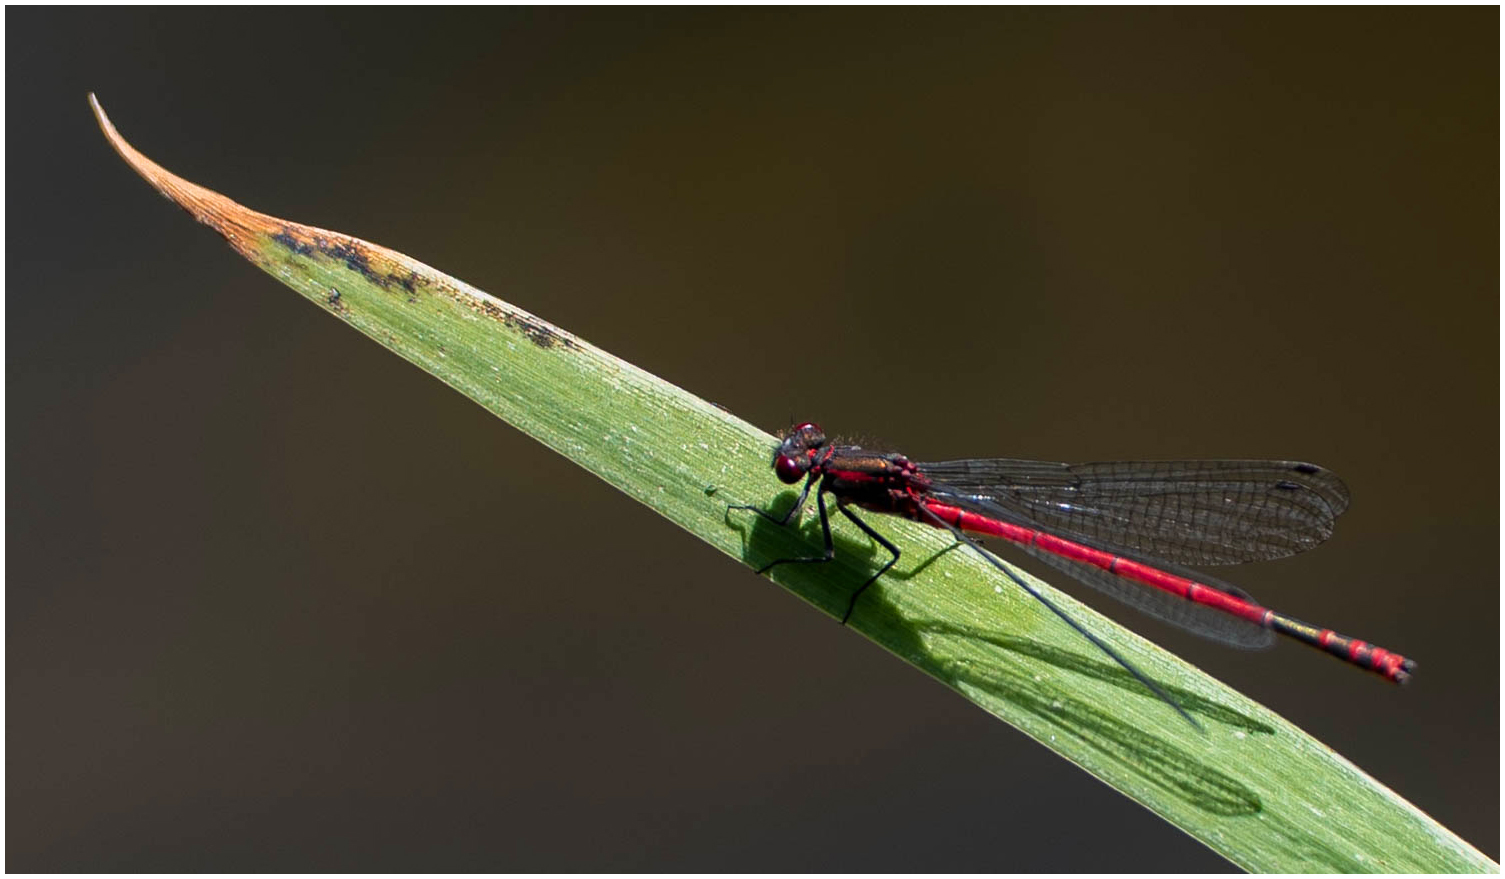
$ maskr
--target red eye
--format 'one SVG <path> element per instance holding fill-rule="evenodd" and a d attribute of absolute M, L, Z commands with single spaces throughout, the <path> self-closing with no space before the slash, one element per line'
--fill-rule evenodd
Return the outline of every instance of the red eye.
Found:
<path fill-rule="evenodd" d="M 803 466 L 800 461 L 793 457 L 781 454 L 775 457 L 774 468 L 777 477 L 786 484 L 792 484 L 797 482 L 805 475 L 807 468 Z"/>

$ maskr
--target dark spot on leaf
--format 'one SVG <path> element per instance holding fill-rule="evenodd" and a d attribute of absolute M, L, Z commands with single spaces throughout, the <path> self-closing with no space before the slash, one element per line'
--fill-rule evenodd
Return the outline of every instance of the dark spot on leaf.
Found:
<path fill-rule="evenodd" d="M 551 348 L 557 344 L 570 348 L 575 347 L 573 341 L 563 336 L 550 325 L 546 323 L 530 317 L 519 315 L 513 315 L 503 320 L 506 324 L 521 332 L 536 345 L 542 348 Z"/>
<path fill-rule="evenodd" d="M 1304 463 L 1299 463 L 1293 468 L 1296 472 L 1309 475 L 1318 473 L 1322 469 L 1315 465 Z"/>
<path fill-rule="evenodd" d="M 520 332 L 538 347 L 548 349 L 557 345 L 572 350 L 578 347 L 573 339 L 556 329 L 551 325 L 531 316 L 505 310 L 489 299 L 481 299 L 478 304 L 487 315 Z"/>
<path fill-rule="evenodd" d="M 407 292 L 406 302 L 415 303 L 417 289 L 430 286 L 431 280 L 410 270 L 405 273 L 380 273 L 373 265 L 372 256 L 361 243 L 351 240 L 330 240 L 322 236 L 313 236 L 312 244 L 300 239 L 292 228 L 288 227 L 271 237 L 274 241 L 296 254 L 304 256 L 319 254 L 342 262 L 347 269 L 357 273 L 378 288 L 387 289 L 397 286 Z M 483 299 L 477 305 L 489 316 L 518 331 L 540 348 L 552 348 L 556 346 L 572 349 L 579 347 L 573 338 L 543 321 L 528 315 L 502 308 L 492 301 Z M 337 308 L 341 307 L 339 292 L 331 287 L 328 303 Z"/>
<path fill-rule="evenodd" d="M 293 235 L 289 229 L 284 230 L 272 236 L 272 240 L 298 255 L 307 256 L 314 252 L 314 248 L 303 242 Z"/>
<path fill-rule="evenodd" d="M 1283 480 L 1277 482 L 1275 485 L 1276 488 L 1286 490 L 1299 490 L 1303 488 L 1300 484 Z"/>
<path fill-rule="evenodd" d="M 410 294 L 414 293 L 417 286 L 421 286 L 424 282 L 415 272 L 410 271 L 406 277 L 389 274 L 387 278 L 401 286 Z"/>
<path fill-rule="evenodd" d="M 333 258 L 344 262 L 347 268 L 360 274 L 368 280 L 380 287 L 387 287 L 390 282 L 384 277 L 378 275 L 371 267 L 368 255 L 363 249 L 351 243 L 345 242 L 330 245 L 322 240 L 318 240 L 319 249 Z"/>
<path fill-rule="evenodd" d="M 393 273 L 380 274 L 372 265 L 371 257 L 363 246 L 353 241 L 341 241 L 331 242 L 321 237 L 315 237 L 312 246 L 305 244 L 294 237 L 287 229 L 273 239 L 303 256 L 318 252 L 344 263 L 346 268 L 358 273 L 371 283 L 383 289 L 388 289 L 396 284 L 410 294 L 415 293 L 418 288 L 427 286 L 427 280 L 410 270 L 406 275 Z"/>

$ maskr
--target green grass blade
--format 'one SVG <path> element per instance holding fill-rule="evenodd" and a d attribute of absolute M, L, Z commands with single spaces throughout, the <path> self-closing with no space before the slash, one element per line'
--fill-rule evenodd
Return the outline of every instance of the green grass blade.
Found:
<path fill-rule="evenodd" d="M 1419 810 L 1277 715 L 1042 583 L 1038 587 L 1168 690 L 1206 729 L 1200 733 L 1003 576 L 941 532 L 913 523 L 875 516 L 874 526 L 906 548 L 901 564 L 864 594 L 850 627 L 1163 817 L 1244 869 L 1281 872 L 1497 872 L 1499 867 Z M 746 512 L 727 513 L 728 504 L 750 503 L 781 511 L 794 499 L 770 473 L 770 434 L 532 315 L 397 252 L 347 236 L 259 214 L 163 170 L 124 142 L 90 96 L 102 129 L 122 157 L 161 192 L 222 234 L 235 250 L 339 320 L 345 322 L 719 550 L 753 568 L 772 560 L 818 552 L 821 540 L 810 516 L 797 528 L 780 528 Z M 772 578 L 833 617 L 845 610 L 848 595 L 883 557 L 870 541 L 837 516 L 838 561 L 830 565 L 781 566 Z"/>

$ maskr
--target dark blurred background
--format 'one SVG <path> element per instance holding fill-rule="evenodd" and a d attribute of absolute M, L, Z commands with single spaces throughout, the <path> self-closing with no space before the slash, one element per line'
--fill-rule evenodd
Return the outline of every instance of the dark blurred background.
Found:
<path fill-rule="evenodd" d="M 1190 838 L 745 568 L 700 543 L 298 298 L 160 199 L 104 144 L 84 101 L 94 89 L 127 139 L 171 170 L 255 208 L 397 248 L 538 314 L 771 430 L 799 417 L 885 441 L 921 459 L 992 454 L 1072 460 L 1199 456 L 1302 457 L 1336 469 L 1356 496 L 1333 541 L 1307 556 L 1224 573 L 1277 608 L 1416 656 L 1421 670 L 1405 691 L 1292 644 L 1254 655 L 1225 650 L 1125 612 L 1119 617 L 1288 717 L 1493 857 L 1499 856 L 1498 9 L 307 10 L 191 11 L 8 8 L 7 23 L 7 869 L 22 871 L 457 870 L 1171 871 L 1231 868 Z"/>

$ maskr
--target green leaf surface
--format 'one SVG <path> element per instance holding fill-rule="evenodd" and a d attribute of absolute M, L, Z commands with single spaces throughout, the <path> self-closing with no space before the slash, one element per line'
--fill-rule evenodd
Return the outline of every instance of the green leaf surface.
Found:
<path fill-rule="evenodd" d="M 1163 817 L 1244 869 L 1281 872 L 1498 872 L 1498 866 L 1400 797 L 1276 714 L 1044 584 L 1038 588 L 1167 689 L 1205 729 L 1200 732 L 973 552 L 958 550 L 948 534 L 914 523 L 873 516 L 875 528 L 906 548 L 900 564 L 864 594 L 849 627 Z M 91 96 L 101 128 L 122 157 L 161 192 L 222 234 L 234 249 L 310 301 L 702 540 L 753 569 L 775 559 L 817 554 L 822 543 L 813 515 L 785 529 L 728 504 L 754 504 L 782 513 L 795 497 L 773 477 L 769 464 L 775 437 L 559 328 L 404 255 L 352 237 L 259 214 L 161 169 L 122 140 Z M 827 565 L 790 565 L 774 569 L 772 579 L 829 615 L 840 616 L 851 593 L 883 560 L 883 551 L 836 516 L 837 561 Z"/>

